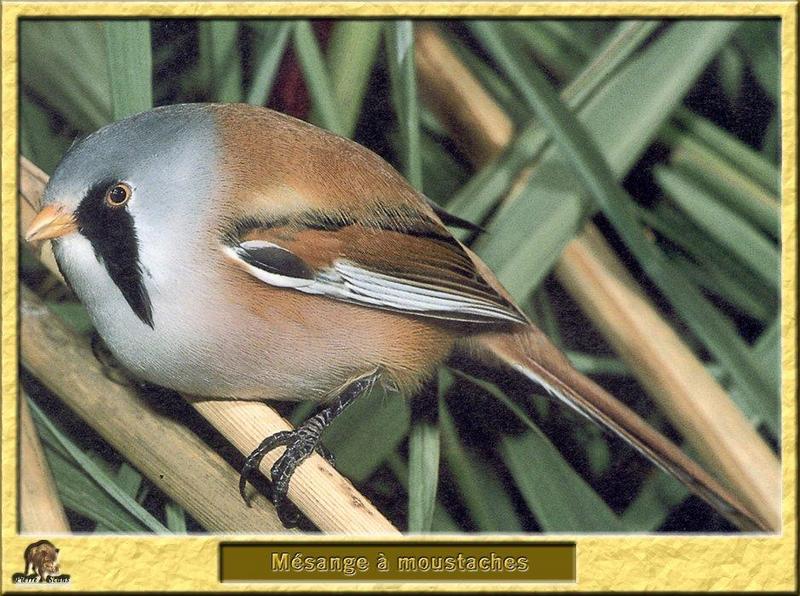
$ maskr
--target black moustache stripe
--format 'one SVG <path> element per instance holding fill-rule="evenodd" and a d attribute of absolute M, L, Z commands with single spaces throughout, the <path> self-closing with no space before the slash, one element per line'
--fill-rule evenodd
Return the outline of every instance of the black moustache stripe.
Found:
<path fill-rule="evenodd" d="M 105 203 L 105 192 L 118 181 L 111 179 L 102 181 L 92 186 L 76 210 L 75 214 L 79 232 L 90 241 L 98 261 L 104 265 L 109 275 L 137 317 L 150 327 L 154 327 L 151 302 L 143 280 L 143 276 L 139 258 L 139 247 L 133 219 L 125 208 L 112 208 Z"/>

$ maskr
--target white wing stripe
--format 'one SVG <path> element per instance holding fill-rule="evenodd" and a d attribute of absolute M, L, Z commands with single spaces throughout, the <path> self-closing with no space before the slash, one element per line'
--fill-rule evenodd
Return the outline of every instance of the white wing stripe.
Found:
<path fill-rule="evenodd" d="M 392 288 L 405 293 L 412 293 L 416 296 L 425 296 L 442 299 L 455 304 L 469 304 L 491 308 L 496 308 L 496 304 L 487 300 L 461 294 L 433 289 L 423 284 L 403 280 L 380 273 L 370 271 L 342 262 L 337 262 L 335 266 L 337 271 L 352 281 L 358 280 L 366 286 L 377 285 L 388 288 Z"/>
<path fill-rule="evenodd" d="M 243 253 L 249 248 L 273 247 L 287 250 L 268 242 L 250 241 L 235 247 L 224 247 L 225 252 L 238 261 L 247 272 L 258 279 L 275 287 L 292 288 L 308 294 L 320 295 L 351 302 L 409 312 L 428 313 L 432 316 L 448 313 L 445 318 L 459 319 L 459 315 L 514 321 L 521 320 L 501 306 L 486 300 L 457 293 L 452 293 L 381 273 L 370 271 L 344 261 L 335 261 L 334 268 L 316 272 L 316 279 L 301 278 L 267 271 L 245 262 Z"/>
<path fill-rule="evenodd" d="M 430 296 L 427 290 L 414 285 L 404 283 L 400 280 L 348 265 L 342 269 L 337 262 L 336 270 L 344 275 L 345 285 L 350 287 L 364 298 L 371 298 L 370 302 L 388 307 L 417 312 L 434 311 L 470 314 L 480 316 L 488 316 L 513 321 L 519 320 L 501 308 L 493 304 L 455 294 L 449 294 L 441 292 L 430 292 L 446 297 L 442 299 Z"/>

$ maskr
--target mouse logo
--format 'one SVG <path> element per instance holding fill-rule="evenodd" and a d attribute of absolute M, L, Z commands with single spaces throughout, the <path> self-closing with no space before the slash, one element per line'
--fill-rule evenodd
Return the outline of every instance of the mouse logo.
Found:
<path fill-rule="evenodd" d="M 56 548 L 50 541 L 42 540 L 28 545 L 24 552 L 24 573 L 14 573 L 11 580 L 16 584 L 29 583 L 68 583 L 71 576 L 60 573 L 59 556 L 60 549 Z"/>

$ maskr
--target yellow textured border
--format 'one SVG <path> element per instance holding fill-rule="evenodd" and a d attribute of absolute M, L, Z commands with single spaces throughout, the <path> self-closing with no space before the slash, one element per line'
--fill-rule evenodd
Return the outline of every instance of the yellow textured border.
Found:
<path fill-rule="evenodd" d="M 138 16 L 158 17 L 355 16 L 495 17 L 552 16 L 613 17 L 636 16 L 663 17 L 774 17 L 782 20 L 782 248 L 782 284 L 783 530 L 780 536 L 761 538 L 739 537 L 577 536 L 579 590 L 739 590 L 796 591 L 796 362 L 797 205 L 796 196 L 796 4 L 792 2 L 606 2 L 538 3 L 438 2 L 220 3 L 180 2 L 162 3 L 4 2 L 2 8 L 2 501 L 2 556 L 0 572 L 3 591 L 15 589 L 9 578 L 21 566 L 23 550 L 32 539 L 16 535 L 17 278 L 17 170 L 17 20 L 22 17 Z M 70 590 L 92 591 L 153 590 L 218 590 L 218 536 L 175 538 L 58 537 L 63 569 L 73 575 Z M 499 585 L 419 584 L 408 585 L 330 584 L 270 584 L 269 590 L 385 590 L 498 591 Z M 508 584 L 502 588 L 515 591 L 574 590 L 574 586 Z M 258 585 L 225 584 L 225 591 L 254 590 Z M 522 542 L 538 537 L 512 538 Z M 481 537 L 467 537 L 471 541 L 481 541 Z M 25 586 L 25 592 L 39 587 Z"/>

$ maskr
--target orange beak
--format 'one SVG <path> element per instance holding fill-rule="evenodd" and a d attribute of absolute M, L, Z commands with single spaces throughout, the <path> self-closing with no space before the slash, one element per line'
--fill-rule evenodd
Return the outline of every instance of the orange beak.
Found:
<path fill-rule="evenodd" d="M 40 241 L 57 238 L 67 235 L 77 230 L 77 224 L 73 214 L 67 212 L 64 206 L 57 203 L 44 207 L 36 216 L 30 224 L 25 235 L 25 240 L 28 242 Z"/>

